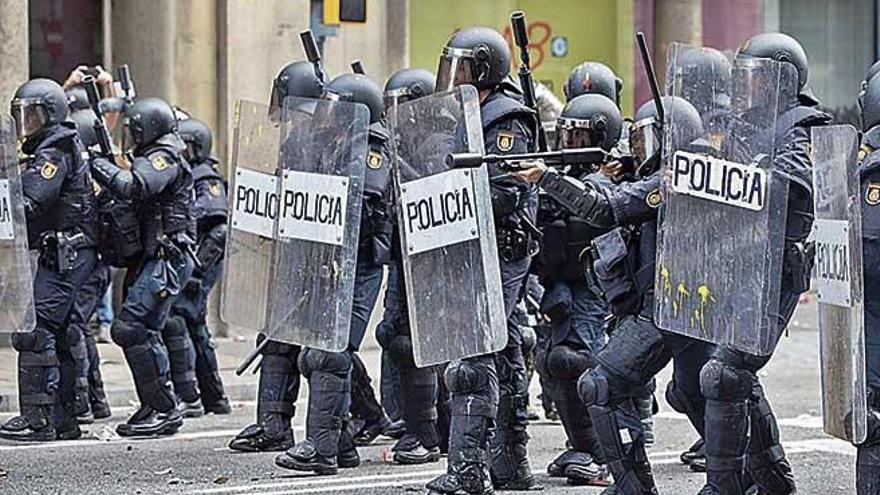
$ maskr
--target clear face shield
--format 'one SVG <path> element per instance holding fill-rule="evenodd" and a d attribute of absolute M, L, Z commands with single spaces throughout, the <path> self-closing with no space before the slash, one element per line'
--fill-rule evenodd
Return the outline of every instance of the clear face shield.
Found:
<path fill-rule="evenodd" d="M 473 50 L 467 49 L 444 47 L 440 59 L 437 72 L 435 91 L 439 93 L 448 91 L 461 84 L 468 84 L 474 82 L 474 76 L 473 65 L 474 55 Z"/>
<path fill-rule="evenodd" d="M 604 140 L 603 132 L 598 129 L 594 129 L 591 120 L 575 119 L 560 117 L 556 123 L 556 149 L 568 149 L 592 147 L 598 147 L 602 145 Z"/>
<path fill-rule="evenodd" d="M 130 125 L 130 121 L 128 117 L 123 118 L 121 129 L 122 127 L 120 146 L 123 152 L 133 152 L 136 147 L 136 144 L 132 136 Z"/>
<path fill-rule="evenodd" d="M 14 99 L 10 106 L 10 112 L 15 122 L 17 132 L 20 140 L 23 140 L 39 132 L 48 121 L 48 116 L 45 109 L 40 101 L 36 99 Z"/>
<path fill-rule="evenodd" d="M 661 142 L 656 120 L 652 117 L 635 122 L 631 125 L 629 137 L 630 143 L 630 149 L 637 167 L 643 165 L 647 160 L 660 151 Z"/>
<path fill-rule="evenodd" d="M 745 117 L 751 116 L 756 122 L 765 121 L 771 117 L 775 117 L 778 110 L 776 90 L 782 76 L 774 64 L 767 64 L 765 59 L 745 58 L 739 58 L 732 69 L 731 77 L 730 101 L 732 113 Z"/>

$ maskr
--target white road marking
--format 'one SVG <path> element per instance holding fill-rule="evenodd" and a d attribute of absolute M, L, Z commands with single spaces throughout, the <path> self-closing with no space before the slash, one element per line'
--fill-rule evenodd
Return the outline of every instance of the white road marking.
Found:
<path fill-rule="evenodd" d="M 367 482 L 379 480 L 397 480 L 396 483 L 409 478 L 422 478 L 431 479 L 445 472 L 445 470 L 426 470 L 419 471 L 393 474 L 389 473 L 376 475 L 354 476 L 338 476 L 304 477 L 300 480 L 237 486 L 231 487 L 223 487 L 195 490 L 189 493 L 202 495 L 224 493 L 236 493 L 288 487 L 295 488 L 320 485 L 346 485 L 342 487 L 335 487 L 335 489 L 351 489 L 364 486 L 355 482 Z"/>

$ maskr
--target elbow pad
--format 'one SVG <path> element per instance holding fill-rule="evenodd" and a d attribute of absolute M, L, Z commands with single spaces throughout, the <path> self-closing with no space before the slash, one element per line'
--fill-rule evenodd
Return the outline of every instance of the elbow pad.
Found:
<path fill-rule="evenodd" d="M 121 169 L 105 158 L 97 157 L 91 161 L 91 171 L 93 179 L 97 181 L 101 186 L 111 191 L 113 195 L 122 199 L 131 199 L 134 191 L 134 178 L 130 172 Z"/>
<path fill-rule="evenodd" d="M 586 219 L 590 218 L 593 209 L 598 201 L 598 195 L 594 189 L 570 177 L 560 175 L 554 171 L 548 170 L 542 176 L 538 184 L 553 199 L 576 215 Z"/>

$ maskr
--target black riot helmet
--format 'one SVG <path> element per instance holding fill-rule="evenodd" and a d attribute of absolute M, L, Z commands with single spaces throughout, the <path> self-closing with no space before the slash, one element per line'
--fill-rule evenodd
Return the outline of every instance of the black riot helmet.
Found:
<path fill-rule="evenodd" d="M 557 121 L 556 129 L 557 141 L 557 149 L 566 149 L 586 147 L 599 147 L 608 152 L 614 147 L 620 138 L 623 122 L 622 116 L 614 101 L 601 94 L 581 94 L 567 103 Z"/>
<path fill-rule="evenodd" d="M 91 108 L 87 93 L 84 87 L 80 85 L 77 85 L 65 91 L 67 98 L 69 108 L 71 112 L 78 110 L 88 109 Z"/>
<path fill-rule="evenodd" d="M 655 155 L 660 152 L 663 138 L 663 124 L 659 119 L 654 100 L 650 100 L 639 108 L 635 114 L 630 130 L 630 149 L 638 168 L 643 165 Z M 674 122 L 676 132 L 675 136 L 671 136 L 673 143 L 682 144 L 689 143 L 704 134 L 701 116 L 694 106 L 682 98 L 673 96 L 666 96 L 661 99 L 667 120 Z"/>
<path fill-rule="evenodd" d="M 75 123 L 77 132 L 84 145 L 88 148 L 97 145 L 98 141 L 94 126 L 96 119 L 96 114 L 89 108 L 76 110 L 70 114 L 69 118 Z"/>
<path fill-rule="evenodd" d="M 30 80 L 21 85 L 16 92 L 10 105 L 10 112 L 15 121 L 20 139 L 35 135 L 47 127 L 53 126 L 66 120 L 69 114 L 67 96 L 61 86 L 53 80 L 40 78 Z"/>
<path fill-rule="evenodd" d="M 747 40 L 738 48 L 736 58 L 763 58 L 775 60 L 779 62 L 786 62 L 794 66 L 797 72 L 799 98 L 805 105 L 812 106 L 818 105 L 819 101 L 808 86 L 809 80 L 809 66 L 806 52 L 796 39 L 783 33 L 764 33 L 753 36 Z"/>
<path fill-rule="evenodd" d="M 350 74 L 343 74 L 333 79 L 327 86 L 325 92 L 325 98 L 334 99 L 341 101 L 346 101 L 363 104 L 367 106 L 370 112 L 370 123 L 374 123 L 380 120 L 384 111 L 383 95 L 378 85 L 366 76 L 359 74 Z"/>
<path fill-rule="evenodd" d="M 209 158 L 212 150 L 213 138 L 210 128 L 203 122 L 197 119 L 190 118 L 185 120 L 180 121 L 178 125 L 178 132 L 187 147 L 185 154 L 186 160 L 192 164 L 201 162 Z"/>
<path fill-rule="evenodd" d="M 731 62 L 722 52 L 709 48 L 700 47 L 682 51 L 678 61 L 675 76 L 688 82 L 681 84 L 681 96 L 694 106 L 703 118 L 708 118 L 713 111 L 725 110 L 730 107 L 730 97 L 729 90 L 732 66 Z"/>
<path fill-rule="evenodd" d="M 511 57 L 510 50 L 502 35 L 493 29 L 486 27 L 469 27 L 461 30 L 454 34 L 443 49 L 437 73 L 436 88 L 438 92 L 447 91 L 460 84 L 470 84 L 479 89 L 492 89 L 502 82 L 510 73 Z"/>
<path fill-rule="evenodd" d="M 623 87 L 623 82 L 607 65 L 597 62 L 586 61 L 573 68 L 564 88 L 564 94 L 569 102 L 581 94 L 600 94 L 610 99 L 619 107 L 620 101 L 620 94 Z"/>
<path fill-rule="evenodd" d="M 178 121 L 172 108 L 167 102 L 158 98 L 144 98 L 138 100 L 132 105 L 126 109 L 125 118 L 126 137 L 131 139 L 132 149 L 137 149 L 152 144 L 163 136 L 176 130 Z"/>
<path fill-rule="evenodd" d="M 880 77 L 873 77 L 867 84 L 860 98 L 862 130 L 866 132 L 876 126 L 880 125 Z"/>
<path fill-rule="evenodd" d="M 871 81 L 880 71 L 880 59 L 871 65 L 866 72 L 865 79 L 862 81 L 860 91 L 858 98 L 858 103 L 860 111 L 864 113 L 864 100 L 866 91 L 868 86 Z"/>
<path fill-rule="evenodd" d="M 385 84 L 384 91 L 384 99 L 386 108 L 394 104 L 402 103 L 416 99 L 434 93 L 436 76 L 429 71 L 423 69 L 413 68 L 406 68 L 397 71 L 391 75 Z"/>
<path fill-rule="evenodd" d="M 295 61 L 283 67 L 274 80 L 270 102 L 270 116 L 273 120 L 277 120 L 281 113 L 285 99 L 289 97 L 310 98 L 317 99 L 322 97 L 322 83 L 318 79 L 313 65 L 307 61 Z"/>

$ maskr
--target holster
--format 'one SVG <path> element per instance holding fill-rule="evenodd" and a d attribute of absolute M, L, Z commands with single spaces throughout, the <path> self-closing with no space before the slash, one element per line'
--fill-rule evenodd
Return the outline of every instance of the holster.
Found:
<path fill-rule="evenodd" d="M 55 231 L 45 233 L 41 236 L 39 250 L 40 252 L 39 261 L 42 266 L 58 273 L 64 273 L 72 269 L 78 256 L 78 250 L 88 245 L 86 237 L 83 233 L 79 232 L 74 233 L 70 232 Z"/>
<path fill-rule="evenodd" d="M 589 248 L 582 253 L 582 257 L 588 285 L 594 293 L 598 294 L 612 305 L 615 314 L 622 315 L 636 313 L 639 305 L 640 292 L 636 277 L 634 258 L 635 252 L 632 247 L 638 241 L 638 230 L 617 228 L 594 239 Z"/>

